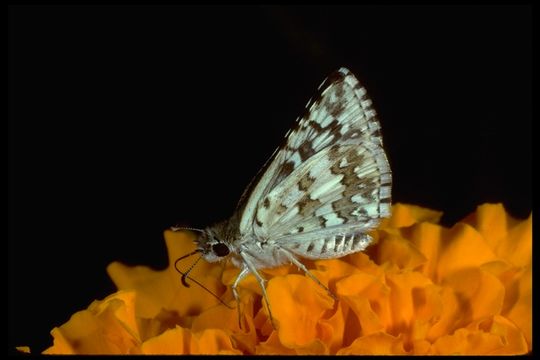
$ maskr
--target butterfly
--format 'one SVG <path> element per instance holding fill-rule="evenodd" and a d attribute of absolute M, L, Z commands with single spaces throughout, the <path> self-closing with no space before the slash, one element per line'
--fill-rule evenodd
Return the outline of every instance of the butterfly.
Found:
<path fill-rule="evenodd" d="M 292 263 L 302 270 L 333 297 L 331 292 L 303 265 L 300 259 L 332 259 L 364 250 L 373 240 L 368 233 L 378 226 L 382 218 L 390 216 L 392 176 L 390 167 L 383 146 L 380 124 L 365 89 L 348 69 L 340 68 L 325 79 L 319 87 L 318 92 L 306 105 L 305 114 L 297 119 L 294 126 L 286 133 L 284 144 L 278 147 L 244 192 L 233 215 L 228 219 L 201 230 L 188 228 L 172 227 L 172 230 L 189 229 L 199 231 L 195 251 L 177 260 L 199 253 L 208 262 L 228 260 L 241 270 L 232 286 L 233 297 L 239 305 L 238 284 L 250 273 L 254 274 L 262 290 L 270 320 L 274 324 L 263 278 L 258 270 Z M 187 286 L 186 279 L 196 261 L 187 272 L 182 272 L 182 283 Z"/>

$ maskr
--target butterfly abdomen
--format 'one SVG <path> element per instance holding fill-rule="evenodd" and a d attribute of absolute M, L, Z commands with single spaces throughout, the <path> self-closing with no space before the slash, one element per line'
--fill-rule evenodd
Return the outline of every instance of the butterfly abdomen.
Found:
<path fill-rule="evenodd" d="M 364 250 L 371 243 L 371 238 L 369 235 L 362 233 L 352 233 L 348 234 L 343 234 L 334 235 L 323 238 L 319 238 L 308 241 L 300 241 L 296 242 L 290 246 L 290 251 L 296 255 L 309 259 L 325 259 L 341 257 L 346 255 Z"/>

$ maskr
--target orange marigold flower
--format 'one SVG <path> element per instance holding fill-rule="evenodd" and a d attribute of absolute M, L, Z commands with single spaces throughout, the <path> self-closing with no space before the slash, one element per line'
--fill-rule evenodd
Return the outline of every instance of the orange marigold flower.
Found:
<path fill-rule="evenodd" d="M 199 286 L 183 287 L 173 265 L 162 271 L 155 271 L 143 266 L 128 267 L 116 262 L 109 265 L 108 271 L 119 291 L 73 315 L 68 322 L 52 330 L 54 344 L 43 353 L 50 354 L 522 354 L 532 351 L 532 216 L 522 221 L 512 219 L 500 204 L 486 204 L 450 229 L 438 224 L 442 213 L 411 205 L 395 204 L 391 218 L 384 221 L 374 235 L 376 242 L 365 251 L 337 259 L 304 261 L 309 270 L 338 297 L 336 302 L 316 283 L 292 265 L 262 271 L 268 279 L 267 292 L 277 330 L 273 328 L 256 279 L 251 274 L 239 284 L 242 327 L 238 323 L 237 312 L 230 287 L 239 270 L 229 265 L 200 262 L 189 275 L 230 305 L 225 306 Z M 193 235 L 189 233 L 165 231 L 170 263 L 194 249 Z"/>

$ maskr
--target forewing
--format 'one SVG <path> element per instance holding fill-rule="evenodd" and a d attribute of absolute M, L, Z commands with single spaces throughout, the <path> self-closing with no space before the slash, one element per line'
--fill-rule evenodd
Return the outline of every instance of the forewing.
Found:
<path fill-rule="evenodd" d="M 389 212 L 391 178 L 390 169 L 383 150 L 379 124 L 365 90 L 347 69 L 342 68 L 327 78 L 320 86 L 318 95 L 308 102 L 305 115 L 298 120 L 296 126 L 287 134 L 285 143 L 274 155 L 251 192 L 242 213 L 240 225 L 241 233 L 252 231 L 259 236 L 277 238 L 300 232 L 308 232 L 338 226 L 344 229 L 353 227 L 357 230 L 375 226 L 380 217 L 388 216 Z"/>

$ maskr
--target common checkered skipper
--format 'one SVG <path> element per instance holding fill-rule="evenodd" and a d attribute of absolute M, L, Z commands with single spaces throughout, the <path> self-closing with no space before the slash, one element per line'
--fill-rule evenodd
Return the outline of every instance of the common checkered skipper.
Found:
<path fill-rule="evenodd" d="M 346 68 L 342 68 L 332 74 L 320 85 L 318 95 L 308 102 L 305 115 L 297 119 L 295 126 L 286 133 L 284 145 L 278 148 L 244 192 L 235 212 L 231 218 L 200 231 L 196 241 L 197 249 L 194 253 L 201 253 L 203 258 L 210 262 L 228 259 L 241 270 L 232 287 L 234 297 L 239 305 L 238 285 L 249 273 L 253 273 L 259 282 L 272 321 L 272 316 L 266 294 L 265 282 L 257 269 L 275 267 L 288 263 L 295 264 L 331 294 L 328 290 L 297 258 L 324 259 L 336 258 L 364 250 L 373 239 L 366 233 L 378 226 L 380 219 L 390 215 L 391 190 L 391 171 L 383 148 L 379 122 L 364 89 L 352 73 Z M 184 284 L 189 270 L 181 277 Z"/>

